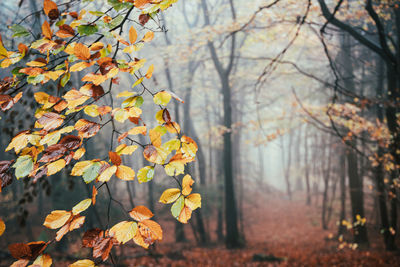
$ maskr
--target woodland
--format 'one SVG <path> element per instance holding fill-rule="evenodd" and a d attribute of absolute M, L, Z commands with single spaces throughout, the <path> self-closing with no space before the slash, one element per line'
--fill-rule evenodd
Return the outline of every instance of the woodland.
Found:
<path fill-rule="evenodd" d="M 400 0 L 1 0 L 0 6 L 0 266 L 31 267 L 67 266 L 72 267 L 121 266 L 400 266 L 400 104 Z"/>

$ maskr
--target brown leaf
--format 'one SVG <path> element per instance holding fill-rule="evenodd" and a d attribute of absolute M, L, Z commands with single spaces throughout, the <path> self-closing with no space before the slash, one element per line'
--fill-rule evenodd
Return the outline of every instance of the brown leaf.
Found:
<path fill-rule="evenodd" d="M 60 37 L 61 38 L 66 38 L 73 37 L 75 34 L 75 32 L 73 28 L 67 24 L 62 24 L 64 25 L 59 26 L 59 31 L 56 32 L 56 36 Z"/>
<path fill-rule="evenodd" d="M 142 26 L 143 26 L 149 21 L 150 17 L 150 15 L 148 14 L 142 14 L 140 15 L 139 16 L 139 21 Z"/>
<path fill-rule="evenodd" d="M 63 122 L 64 121 L 59 114 L 53 112 L 49 112 L 44 114 L 38 119 L 38 123 L 43 126 L 43 129 L 47 131 L 54 129 L 60 126 Z"/>
<path fill-rule="evenodd" d="M 81 138 L 77 136 L 71 135 L 67 135 L 62 138 L 59 143 L 60 144 L 64 145 L 67 149 L 72 150 L 77 149 L 81 144 Z"/>
<path fill-rule="evenodd" d="M 111 151 L 109 151 L 109 157 L 111 161 L 113 164 L 119 166 L 117 165 L 121 165 L 122 161 L 120 156 L 115 152 Z"/>
<path fill-rule="evenodd" d="M 101 241 L 95 244 L 95 245 L 93 248 L 93 257 L 96 258 L 101 257 L 103 261 L 107 260 L 109 256 L 109 254 L 115 242 L 112 237 L 109 237 L 105 238 L 101 237 L 100 239 Z"/>
<path fill-rule="evenodd" d="M 49 18 L 53 20 L 58 18 L 59 17 L 59 13 L 58 8 L 56 3 L 50 0 L 44 0 L 44 11 L 47 16 L 49 16 Z"/>
<path fill-rule="evenodd" d="M 99 238 L 103 236 L 103 230 L 102 230 L 98 228 L 94 228 L 85 232 L 82 238 L 82 246 L 91 248 L 94 247 L 97 242 L 98 242 Z"/>
<path fill-rule="evenodd" d="M 80 119 L 75 125 L 75 129 L 78 131 L 80 136 L 84 138 L 89 138 L 97 134 L 97 133 L 100 129 L 100 124 L 98 124 L 94 122 L 89 121 L 85 119 Z"/>
<path fill-rule="evenodd" d="M 29 259 L 32 257 L 32 253 L 30 248 L 27 244 L 23 243 L 16 243 L 8 246 L 8 248 L 12 256 L 16 259 Z"/>
<path fill-rule="evenodd" d="M 49 162 L 54 161 L 61 158 L 66 153 L 68 149 L 62 144 L 55 144 L 46 148 L 45 153 L 39 161 L 39 162 L 43 162 L 45 163 Z"/>

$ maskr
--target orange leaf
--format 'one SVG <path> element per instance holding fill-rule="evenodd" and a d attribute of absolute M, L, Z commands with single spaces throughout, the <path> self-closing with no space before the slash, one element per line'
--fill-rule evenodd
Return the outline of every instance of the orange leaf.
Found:
<path fill-rule="evenodd" d="M 46 15 L 53 19 L 57 18 L 59 14 L 58 8 L 56 3 L 50 0 L 44 0 L 44 11 Z"/>
<path fill-rule="evenodd" d="M 137 206 L 129 212 L 129 215 L 135 220 L 140 222 L 141 221 L 152 218 L 154 215 L 147 207 L 143 206 Z"/>
<path fill-rule="evenodd" d="M 119 179 L 127 181 L 132 180 L 134 180 L 135 174 L 134 169 L 133 171 L 130 167 L 122 165 L 119 165 L 117 168 L 116 175 Z"/>
<path fill-rule="evenodd" d="M 132 26 L 129 31 L 129 40 L 131 44 L 134 44 L 136 42 L 137 38 L 137 33 L 134 27 Z"/>
<path fill-rule="evenodd" d="M 42 25 L 42 33 L 46 38 L 51 39 L 52 37 L 52 29 L 51 31 L 50 26 L 48 22 L 47 21 L 43 21 L 45 22 Z"/>
<path fill-rule="evenodd" d="M 185 175 L 182 182 L 182 194 L 186 196 L 190 194 L 192 190 L 192 186 L 194 182 L 190 175 Z"/>
<path fill-rule="evenodd" d="M 80 43 L 76 43 L 74 47 L 74 53 L 77 58 L 83 60 L 88 60 L 90 57 L 90 52 L 89 48 L 85 46 L 86 45 Z"/>
<path fill-rule="evenodd" d="M 92 195 L 92 202 L 94 206 L 96 202 L 96 197 L 98 193 L 98 192 L 95 186 L 93 184 Z"/>
<path fill-rule="evenodd" d="M 113 164 L 118 166 L 121 165 L 122 161 L 120 156 L 115 152 L 111 151 L 109 151 L 109 157 L 110 159 Z"/>

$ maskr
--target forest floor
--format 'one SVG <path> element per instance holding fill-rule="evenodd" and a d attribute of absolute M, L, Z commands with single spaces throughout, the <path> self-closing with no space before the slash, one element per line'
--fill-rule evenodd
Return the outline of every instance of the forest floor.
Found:
<path fill-rule="evenodd" d="M 199 247 L 192 243 L 179 244 L 173 243 L 172 237 L 164 243 L 157 246 L 157 253 L 164 255 L 159 258 L 150 257 L 146 256 L 125 261 L 128 266 L 400 266 L 400 252 L 390 253 L 384 251 L 381 237 L 377 234 L 370 233 L 369 237 L 372 245 L 365 250 L 345 248 L 339 250 L 339 241 L 331 238 L 337 232 L 337 227 L 332 221 L 330 230 L 322 230 L 320 222 L 320 211 L 315 207 L 306 206 L 304 198 L 300 197 L 291 201 L 278 194 L 274 197 L 254 196 L 258 201 L 244 207 L 244 227 L 246 242 L 246 247 L 242 249 L 230 250 L 225 249 L 223 245 L 217 245 L 205 247 Z"/>
<path fill-rule="evenodd" d="M 240 266 L 400 266 L 400 253 L 385 252 L 382 245 L 382 239 L 376 229 L 370 231 L 369 235 L 371 246 L 367 249 L 352 249 L 348 248 L 340 249 L 338 241 L 331 238 L 338 231 L 333 219 L 329 230 L 322 230 L 320 222 L 320 210 L 315 207 L 305 206 L 303 197 L 297 196 L 291 201 L 276 192 L 274 196 L 252 195 L 253 202 L 244 206 L 244 229 L 246 241 L 246 246 L 241 249 L 229 250 L 225 249 L 222 242 L 216 242 L 215 237 L 211 237 L 214 242 L 206 247 L 196 245 L 189 224 L 185 229 L 188 239 L 193 241 L 181 243 L 175 243 L 173 238 L 174 226 L 174 221 L 161 221 L 165 236 L 164 240 L 158 244 L 153 250 L 147 251 L 132 245 L 124 248 L 122 256 L 120 251 L 115 251 L 119 260 L 119 266 Z M 84 258 L 89 252 L 77 245 L 71 248 L 71 252 L 78 258 Z M 63 256 L 58 257 L 51 252 L 55 263 L 53 266 L 67 266 L 71 261 L 62 260 Z M 213 230 L 216 225 L 212 225 Z"/>

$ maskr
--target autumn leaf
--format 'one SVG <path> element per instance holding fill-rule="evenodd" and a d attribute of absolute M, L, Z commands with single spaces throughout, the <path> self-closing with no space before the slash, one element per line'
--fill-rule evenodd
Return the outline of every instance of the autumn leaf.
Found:
<path fill-rule="evenodd" d="M 121 157 L 116 152 L 110 151 L 108 152 L 110 160 L 113 164 L 118 166 L 121 165 L 122 161 Z"/>
<path fill-rule="evenodd" d="M 88 198 L 88 199 L 83 200 L 76 205 L 72 208 L 72 214 L 75 215 L 79 214 L 89 208 L 92 203 L 92 199 Z"/>
<path fill-rule="evenodd" d="M 192 210 L 194 210 L 201 207 L 201 195 L 197 193 L 195 193 L 190 195 L 185 198 L 185 206 L 187 206 Z"/>
<path fill-rule="evenodd" d="M 52 264 L 52 258 L 47 254 L 43 254 L 36 258 L 37 259 L 33 262 L 33 266 L 48 267 L 50 267 Z"/>
<path fill-rule="evenodd" d="M 56 3 L 50 0 L 44 0 L 44 11 L 47 16 L 51 19 L 57 19 L 59 15 L 58 7 L 57 7 Z"/>
<path fill-rule="evenodd" d="M 134 44 L 136 42 L 137 38 L 137 33 L 134 27 L 132 26 L 129 31 L 129 40 L 131 44 Z"/>
<path fill-rule="evenodd" d="M 79 59 L 84 60 L 88 60 L 90 57 L 90 49 L 88 47 L 81 43 L 76 43 L 74 47 L 74 55 Z"/>
<path fill-rule="evenodd" d="M 122 165 L 118 165 L 120 166 L 117 166 L 117 169 L 115 174 L 119 179 L 127 181 L 132 180 L 134 180 L 135 176 L 135 172 L 130 167 Z"/>
<path fill-rule="evenodd" d="M 153 40 L 154 36 L 154 32 L 150 31 L 146 33 L 142 39 L 143 42 L 151 42 L 149 41 Z"/>
<path fill-rule="evenodd" d="M 152 218 L 154 215 L 147 207 L 143 206 L 137 206 L 129 212 L 129 215 L 135 220 L 140 222 L 141 221 Z"/>
<path fill-rule="evenodd" d="M 66 163 L 67 162 L 63 159 L 60 159 L 47 165 L 47 175 L 50 176 L 58 172 L 65 167 Z"/>
<path fill-rule="evenodd" d="M 147 182 L 153 179 L 154 175 L 154 167 L 152 166 L 147 166 L 139 170 L 137 175 L 139 183 Z"/>
<path fill-rule="evenodd" d="M 44 21 L 43 25 L 42 23 L 42 33 L 46 38 L 51 39 L 52 37 L 52 33 L 53 35 L 51 28 L 50 29 L 50 25 L 47 21 Z"/>
<path fill-rule="evenodd" d="M 70 267 L 95 267 L 95 263 L 93 261 L 86 259 L 84 260 L 80 260 L 73 263 L 68 266 Z"/>
<path fill-rule="evenodd" d="M 181 190 L 178 188 L 170 188 L 172 189 L 168 189 L 163 192 L 159 200 L 159 202 L 166 204 L 172 203 L 173 202 L 178 199 L 178 198 L 181 194 Z"/>
<path fill-rule="evenodd" d="M 120 243 L 124 244 L 132 239 L 136 233 L 137 229 L 137 224 L 138 223 L 134 222 L 123 221 L 113 226 L 110 230 L 110 235 L 115 237 Z"/>
<path fill-rule="evenodd" d="M 149 79 L 152 77 L 154 69 L 154 65 L 152 64 L 149 68 L 145 76 L 148 80 Z"/>
<path fill-rule="evenodd" d="M 111 177 L 115 174 L 117 170 L 117 166 L 114 165 L 109 167 L 105 170 L 99 175 L 98 180 L 101 182 L 105 182 L 109 181 Z"/>
<path fill-rule="evenodd" d="M 192 190 L 192 186 L 194 182 L 190 175 L 185 175 L 182 181 L 182 194 L 186 196 L 190 194 Z"/>
<path fill-rule="evenodd" d="M 160 225 L 154 221 L 150 220 L 146 220 L 140 221 L 138 224 L 139 231 L 140 233 L 144 238 L 145 243 L 150 244 L 154 243 L 157 240 L 162 240 L 163 234 L 163 232 Z"/>
<path fill-rule="evenodd" d="M 93 185 L 92 192 L 92 197 L 91 199 L 94 206 L 96 202 L 96 197 L 98 193 L 97 188 L 94 186 Z"/>
<path fill-rule="evenodd" d="M 5 231 L 6 227 L 6 226 L 3 220 L 0 218 L 0 236 L 2 236 Z"/>
<path fill-rule="evenodd" d="M 89 121 L 85 119 L 81 119 L 77 121 L 74 127 L 78 131 L 79 135 L 80 136 L 84 138 L 88 138 L 92 137 L 97 134 L 97 133 L 100 129 L 100 125 L 94 122 Z"/>
<path fill-rule="evenodd" d="M 155 94 L 153 99 L 155 104 L 165 106 L 168 104 L 171 99 L 171 95 L 167 92 L 165 91 L 161 91 L 156 94 Z"/>
<path fill-rule="evenodd" d="M 125 144 L 121 144 L 115 149 L 117 154 L 120 155 L 130 155 L 135 151 L 137 150 L 138 146 L 136 145 L 132 145 L 128 146 Z"/>
<path fill-rule="evenodd" d="M 62 227 L 69 219 L 72 216 L 71 212 L 66 211 L 62 210 L 54 210 L 47 216 L 43 225 L 51 229 L 56 229 Z"/>

